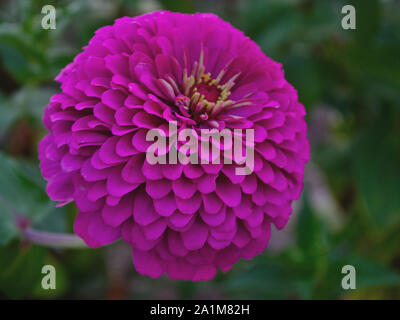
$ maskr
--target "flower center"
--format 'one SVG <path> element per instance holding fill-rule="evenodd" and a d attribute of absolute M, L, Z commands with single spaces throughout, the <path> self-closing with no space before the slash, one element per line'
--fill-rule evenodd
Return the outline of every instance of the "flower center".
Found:
<path fill-rule="evenodd" d="M 225 108 L 234 104 L 233 100 L 228 100 L 230 93 L 230 89 L 235 85 L 235 81 L 240 74 L 238 73 L 222 84 L 220 82 L 227 70 L 226 67 L 222 69 L 215 79 L 212 78 L 210 73 L 205 73 L 204 60 L 204 54 L 202 50 L 199 61 L 194 63 L 191 75 L 188 76 L 187 69 L 184 69 L 183 80 L 183 94 L 178 95 L 175 100 L 175 104 L 180 110 L 182 115 L 186 117 L 190 117 L 197 122 L 209 121 L 209 124 L 216 125 L 216 122 L 211 120 L 216 118 Z"/>
<path fill-rule="evenodd" d="M 199 93 L 201 97 L 202 95 L 207 102 L 212 102 L 216 103 L 219 98 L 221 93 L 221 90 L 210 82 L 206 83 L 204 82 L 200 82 L 200 83 L 194 86 L 193 91 Z"/>

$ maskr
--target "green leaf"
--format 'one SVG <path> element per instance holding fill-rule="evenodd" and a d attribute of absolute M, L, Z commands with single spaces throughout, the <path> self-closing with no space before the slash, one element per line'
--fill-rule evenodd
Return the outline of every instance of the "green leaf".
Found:
<path fill-rule="evenodd" d="M 377 34 L 379 30 L 381 24 L 382 16 L 381 7 L 378 0 L 370 0 L 366 1 L 362 0 L 354 0 L 351 1 L 354 6 L 356 10 L 356 21 L 357 27 L 355 31 L 356 38 L 360 41 L 360 45 L 361 44 L 372 41 Z"/>
<path fill-rule="evenodd" d="M 160 2 L 164 8 L 165 9 L 172 11 L 186 13 L 193 13 L 194 11 L 193 1 L 191 0 L 160 0 Z"/>
<path fill-rule="evenodd" d="M 0 93 L 0 142 L 3 137 L 3 136 L 9 129 L 14 122 L 18 115 L 18 109 L 13 107 L 9 105 L 8 100 Z M 1 50 L 1 46 L 0 44 L 0 48 Z"/>
<path fill-rule="evenodd" d="M 9 107 L 6 106 L 5 103 L 1 103 L 0 106 L 0 139 L 1 139 L 3 135 L 7 132 L 12 125 L 16 119 L 18 115 L 18 111 L 17 108 L 13 108 Z"/>
<path fill-rule="evenodd" d="M 327 251 L 326 240 L 324 236 L 324 232 L 322 224 L 320 220 L 313 211 L 309 204 L 306 191 L 303 195 L 303 206 L 300 212 L 296 229 L 297 233 L 297 244 L 304 258 L 311 262 L 316 262 L 320 258 L 326 255 Z"/>
<path fill-rule="evenodd" d="M 23 116 L 27 116 L 33 120 L 35 124 L 42 126 L 42 118 L 45 106 L 48 104 L 51 96 L 55 91 L 51 89 L 30 87 L 26 86 L 19 90 L 7 99 L 4 98 L 0 99 L 0 139 L 3 137 L 14 123 Z"/>
<path fill-rule="evenodd" d="M 299 97 L 299 101 L 309 108 L 319 101 L 324 85 L 324 81 L 314 57 L 312 57 L 311 51 L 305 50 L 305 52 L 289 54 L 286 57 L 282 62 L 285 69 L 285 75 L 287 79 L 297 90 Z"/>
<path fill-rule="evenodd" d="M 345 274 L 342 274 L 342 268 L 346 265 L 350 265 L 354 267 L 356 272 L 356 289 L 370 289 L 384 286 L 397 287 L 400 285 L 400 274 L 381 263 L 365 257 L 362 257 L 356 253 L 343 248 L 337 248 L 330 253 L 328 259 L 328 269 L 323 279 L 320 279 L 316 292 L 318 294 L 317 298 L 331 299 L 335 299 L 345 294 L 349 293 L 349 291 L 343 289 L 341 285 L 342 280 Z"/>
<path fill-rule="evenodd" d="M 43 264 L 46 249 L 42 247 L 34 246 L 26 248 L 21 248 L 18 243 L 14 243 L 11 247 L 0 247 L 0 291 L 7 296 L 11 298 L 21 298 L 29 294 L 32 290 L 40 281 L 42 277 L 41 271 Z"/>
<path fill-rule="evenodd" d="M 307 268 L 298 264 L 293 264 L 289 262 L 268 256 L 259 256 L 254 259 L 254 265 L 249 270 L 235 274 L 232 278 L 228 279 L 224 286 L 225 290 L 235 297 L 241 299 L 245 298 L 250 299 L 276 299 L 299 298 L 305 299 L 310 297 L 312 288 L 312 275 Z"/>
<path fill-rule="evenodd" d="M 354 266 L 356 270 L 357 286 L 359 288 L 365 288 L 384 285 L 389 286 L 400 286 L 400 274 L 393 271 L 387 267 L 377 262 L 355 256 L 345 262 Z"/>
<path fill-rule="evenodd" d="M 37 123 L 41 123 L 43 112 L 45 107 L 49 102 L 50 98 L 55 92 L 53 89 L 33 87 L 29 86 L 25 86 L 18 91 L 0 105 L 0 109 L 4 108 L 4 113 L 8 113 L 12 112 L 16 113 L 15 117 L 25 115 L 32 117 Z"/>
<path fill-rule="evenodd" d="M 399 184 L 400 172 L 400 145 L 397 140 L 398 138 L 391 133 L 396 130 L 390 130 L 397 124 L 391 123 L 390 119 L 380 117 L 376 119 L 376 124 L 367 129 L 361 136 L 355 144 L 354 149 L 354 169 L 356 181 L 358 184 L 361 194 L 363 200 L 374 225 L 380 227 L 386 227 L 394 224 L 400 221 L 400 188 Z"/>
<path fill-rule="evenodd" d="M 31 166 L 30 170 L 37 173 L 29 175 L 26 173 L 29 166 L 9 157 L 2 153 L 0 153 L 0 181 L 7 181 L 7 183 L 0 183 L 0 200 L 6 207 L 11 208 L 19 214 L 28 218 L 33 222 L 41 220 L 54 208 L 54 204 L 48 197 L 44 189 L 44 184 L 37 179 L 37 175 L 40 175 L 38 167 Z"/>
<path fill-rule="evenodd" d="M 33 299 L 54 299 L 64 295 L 66 291 L 69 287 L 71 282 L 69 281 L 68 276 L 67 267 L 63 261 L 57 260 L 53 255 L 47 255 L 42 265 L 50 265 L 55 267 L 56 273 L 56 290 L 47 290 L 42 288 L 41 282 L 38 282 L 36 286 L 32 292 Z"/>
<path fill-rule="evenodd" d="M 19 24 L 8 24 L 0 24 L 0 57 L 6 61 L 5 65 L 17 80 L 22 83 L 25 83 L 27 79 L 33 79 L 38 76 L 40 70 L 40 66 L 46 64 L 45 52 L 43 52 L 38 48 L 38 44 L 27 34 L 23 33 Z"/>
<path fill-rule="evenodd" d="M 0 201 L 0 245 L 7 245 L 17 234 L 17 230 L 14 221 L 13 213 L 2 203 Z"/>

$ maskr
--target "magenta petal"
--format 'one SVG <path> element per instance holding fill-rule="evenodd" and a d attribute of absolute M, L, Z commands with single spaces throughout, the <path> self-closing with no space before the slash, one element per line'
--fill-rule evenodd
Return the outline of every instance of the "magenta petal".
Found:
<path fill-rule="evenodd" d="M 74 222 L 74 231 L 78 236 L 82 238 L 89 247 L 95 248 L 101 246 L 101 244 L 96 240 L 91 237 L 88 231 L 88 227 L 91 220 L 92 213 L 88 213 L 84 212 L 85 213 L 79 213 L 76 218 Z"/>
<path fill-rule="evenodd" d="M 205 265 L 212 264 L 214 260 L 217 252 L 206 243 L 201 249 L 189 252 L 186 256 L 187 261 L 191 263 L 191 264 L 200 265 Z"/>
<path fill-rule="evenodd" d="M 167 272 L 170 278 L 176 280 L 180 279 L 185 280 L 192 280 L 196 269 L 196 267 L 185 260 L 181 258 L 177 258 L 179 259 L 173 260 L 168 262 Z"/>
<path fill-rule="evenodd" d="M 194 218 L 192 215 L 182 214 L 178 212 L 175 212 L 174 214 L 170 216 L 168 221 L 171 228 L 177 229 L 181 229 L 186 227 L 191 223 Z"/>
<path fill-rule="evenodd" d="M 100 214 L 101 213 L 94 213 L 91 217 L 88 227 L 88 232 L 90 236 L 94 239 L 101 245 L 106 245 L 111 243 L 115 241 L 120 238 L 121 233 L 119 228 L 115 228 L 110 226 L 104 222 Z"/>
<path fill-rule="evenodd" d="M 175 197 L 172 192 L 168 194 L 168 195 L 160 199 L 154 199 L 153 204 L 154 202 L 154 207 L 158 214 L 162 216 L 170 216 L 177 208 Z"/>
<path fill-rule="evenodd" d="M 220 172 L 223 166 L 223 163 L 219 164 L 201 164 L 201 166 L 206 173 L 211 174 L 216 174 Z"/>
<path fill-rule="evenodd" d="M 99 151 L 99 156 L 102 161 L 107 164 L 111 164 L 120 163 L 126 160 L 124 158 L 119 156 L 116 152 L 116 145 L 119 140 L 119 137 L 112 137 L 105 141 L 105 142 L 101 147 Z"/>
<path fill-rule="evenodd" d="M 145 112 L 141 111 L 140 111 L 133 116 L 133 122 L 137 127 L 142 128 L 153 129 L 158 126 L 159 121 L 157 118 Z"/>
<path fill-rule="evenodd" d="M 202 248 L 207 238 L 208 234 L 208 230 L 207 226 L 203 223 L 199 221 L 195 221 L 195 222 L 191 227 L 190 229 L 185 232 L 181 234 L 184 246 L 189 250 L 196 250 Z"/>
<path fill-rule="evenodd" d="M 73 171 L 80 169 L 82 165 L 86 159 L 83 157 L 69 154 L 68 152 L 62 159 L 61 161 L 61 165 L 64 171 L 68 172 Z"/>
<path fill-rule="evenodd" d="M 189 199 L 193 196 L 196 191 L 196 186 L 188 179 L 181 177 L 181 178 L 174 181 L 172 181 L 172 188 L 175 194 L 182 199 Z"/>
<path fill-rule="evenodd" d="M 220 211 L 220 210 L 223 205 L 223 203 L 215 193 L 212 193 L 208 194 L 204 194 L 202 195 L 204 208 L 206 212 L 210 214 L 214 214 Z"/>
<path fill-rule="evenodd" d="M 231 244 L 231 240 L 216 240 L 214 237 L 210 236 L 207 241 L 207 242 L 212 248 L 217 250 L 221 250 L 227 247 Z"/>
<path fill-rule="evenodd" d="M 71 177 L 71 174 L 68 174 L 61 172 L 52 177 L 52 178 L 48 184 L 46 190 L 48 194 L 53 201 L 60 201 L 67 202 L 72 200 L 73 189 L 74 189 Z"/>
<path fill-rule="evenodd" d="M 246 246 L 250 241 L 251 240 L 251 236 L 249 232 L 244 227 L 239 224 L 235 236 L 232 241 L 238 248 L 242 248 Z"/>
<path fill-rule="evenodd" d="M 199 193 L 196 193 L 192 198 L 188 199 L 182 199 L 178 197 L 175 197 L 176 201 L 176 204 L 179 211 L 185 214 L 192 214 L 196 212 L 200 207 L 201 205 L 202 199 Z"/>
<path fill-rule="evenodd" d="M 135 198 L 134 203 L 134 207 L 133 211 L 135 222 L 143 226 L 146 226 L 157 220 L 160 216 L 154 211 L 152 200 L 148 196 L 143 193 L 138 193 Z"/>
<path fill-rule="evenodd" d="M 256 142 L 262 142 L 267 138 L 268 134 L 264 127 L 259 125 L 255 125 L 254 128 L 255 132 L 254 134 L 254 138 Z"/>
<path fill-rule="evenodd" d="M 145 100 L 147 99 L 147 95 L 144 89 L 139 85 L 135 83 L 130 83 L 129 86 L 129 90 L 134 96 L 139 98 Z"/>
<path fill-rule="evenodd" d="M 132 134 L 128 134 L 119 138 L 115 148 L 116 154 L 122 157 L 131 156 L 136 154 L 140 152 L 134 148 L 132 142 Z"/>
<path fill-rule="evenodd" d="M 139 184 L 145 181 L 146 180 L 141 170 L 142 164 L 143 166 L 143 160 L 144 162 L 143 156 L 138 154 L 139 155 L 132 155 L 129 160 L 124 167 L 121 172 L 123 180 L 124 180 L 129 183 L 134 184 Z"/>
<path fill-rule="evenodd" d="M 146 129 L 138 129 L 140 130 L 136 131 L 132 139 L 132 143 L 135 148 L 139 151 L 143 152 L 147 152 L 149 148 L 154 142 L 146 140 L 147 131 L 149 131 Z"/>
<path fill-rule="evenodd" d="M 264 187 L 259 187 L 252 195 L 252 201 L 258 206 L 263 206 L 268 200 L 268 196 L 264 189 Z"/>
<path fill-rule="evenodd" d="M 206 193 L 205 194 L 215 191 L 216 187 L 216 181 L 217 175 L 204 175 L 197 179 L 196 178 L 196 182 L 198 190 L 202 193 Z"/>
<path fill-rule="evenodd" d="M 255 239 L 252 239 L 242 250 L 242 257 L 245 259 L 250 259 L 259 254 L 263 252 L 267 245 L 271 234 L 271 230 L 270 225 L 269 223 L 264 223 L 263 225 L 263 229 L 261 234 L 262 235 Z"/>
<path fill-rule="evenodd" d="M 239 258 L 240 253 L 238 249 L 234 246 L 230 246 L 218 252 L 215 261 L 216 265 L 220 267 L 223 272 L 227 271 L 231 268 L 234 263 L 236 263 Z"/>
<path fill-rule="evenodd" d="M 226 214 L 225 216 L 226 210 L 226 208 L 223 208 L 220 212 L 212 214 L 211 214 L 204 210 L 200 210 L 200 215 L 204 223 L 205 223 L 210 226 L 217 226 L 221 224 L 225 220 Z"/>
<path fill-rule="evenodd" d="M 250 227 L 255 227 L 260 225 L 263 221 L 264 217 L 264 213 L 262 209 L 263 208 L 258 207 L 257 208 L 256 207 L 251 215 L 250 215 L 245 219 L 247 223 L 248 223 Z"/>
<path fill-rule="evenodd" d="M 149 251 L 144 251 L 133 249 L 133 260 L 136 270 L 140 273 L 148 276 L 154 278 L 160 277 L 164 272 L 163 266 L 163 262 L 159 258 L 155 252 Z"/>
<path fill-rule="evenodd" d="M 102 96 L 102 102 L 106 105 L 110 107 L 115 110 L 116 110 L 122 107 L 124 103 L 125 98 L 123 94 L 122 95 L 120 91 L 112 90 L 108 90 L 104 92 Z"/>
<path fill-rule="evenodd" d="M 106 77 L 110 75 L 111 74 L 105 67 L 104 59 L 92 56 L 87 59 L 87 60 L 84 66 L 84 69 L 86 73 L 89 77 Z"/>
<path fill-rule="evenodd" d="M 217 179 L 217 182 L 216 193 L 225 204 L 231 207 L 236 207 L 234 206 L 240 205 L 239 204 L 241 200 L 241 193 L 240 186 L 238 185 L 232 184 L 227 178 L 221 177 Z"/>
<path fill-rule="evenodd" d="M 189 163 L 183 167 L 183 171 L 186 177 L 190 179 L 193 179 L 198 178 L 203 175 L 203 171 L 204 172 L 201 166 L 200 165 L 192 164 Z"/>
<path fill-rule="evenodd" d="M 195 275 L 194 275 L 192 280 L 195 281 L 207 281 L 215 277 L 216 273 L 217 273 L 217 269 L 215 266 L 211 265 L 206 265 L 208 266 L 201 266 L 197 268 Z"/>
<path fill-rule="evenodd" d="M 115 206 L 111 206 L 105 205 L 102 211 L 102 216 L 105 222 L 109 225 L 113 227 L 117 227 L 123 223 L 127 219 L 133 215 L 133 196 L 125 196 L 119 203 L 119 204 Z"/>
<path fill-rule="evenodd" d="M 137 188 L 139 184 L 134 184 L 127 182 L 123 179 L 122 180 L 120 169 L 115 168 L 110 176 L 107 181 L 107 189 L 110 194 L 119 197 L 124 195 Z"/>
<path fill-rule="evenodd" d="M 107 193 L 106 183 L 102 181 L 95 183 L 90 189 L 88 193 L 88 199 L 91 201 L 96 201 L 101 198 L 108 194 Z"/>
<path fill-rule="evenodd" d="M 180 257 L 184 256 L 188 253 L 188 249 L 186 249 L 184 245 L 181 237 L 179 233 L 173 231 L 169 231 L 168 234 L 168 246 L 170 251 L 175 255 Z"/>
<path fill-rule="evenodd" d="M 250 196 L 248 195 L 244 195 L 243 194 L 241 203 L 237 206 L 233 208 L 233 213 L 234 211 L 235 216 L 241 219 L 244 219 L 252 213 L 254 205 Z"/>
<path fill-rule="evenodd" d="M 154 248 L 158 243 L 160 239 L 152 240 L 147 239 L 144 234 L 142 227 L 135 223 L 131 220 L 129 220 L 122 225 L 122 235 L 123 239 L 137 249 L 146 251 Z"/>
<path fill-rule="evenodd" d="M 276 155 L 276 151 L 275 149 L 269 142 L 265 141 L 257 145 L 256 149 L 266 160 L 270 160 L 274 158 Z"/>
<path fill-rule="evenodd" d="M 288 186 L 288 181 L 285 175 L 278 169 L 275 172 L 274 180 L 270 184 L 273 188 L 279 191 L 284 191 Z"/>
<path fill-rule="evenodd" d="M 166 196 L 171 190 L 171 183 L 170 181 L 165 179 L 160 179 L 162 180 L 150 180 L 146 182 L 146 192 L 154 199 L 160 199 Z"/>
<path fill-rule="evenodd" d="M 91 161 L 89 158 L 83 165 L 81 169 L 81 173 L 83 178 L 87 181 L 97 181 L 106 179 L 109 175 L 110 173 L 110 169 L 104 169 L 100 170 L 95 168 L 91 165 Z"/>
<path fill-rule="evenodd" d="M 235 184 L 242 183 L 244 180 L 246 176 L 244 175 L 238 175 L 236 172 L 237 167 L 233 165 L 224 165 L 222 169 L 222 172 L 229 178 L 231 182 Z"/>
<path fill-rule="evenodd" d="M 158 219 L 158 220 L 142 228 L 144 233 L 145 237 L 150 240 L 155 240 L 161 237 L 167 226 L 167 224 L 166 219 Z"/>
<path fill-rule="evenodd" d="M 257 176 L 265 183 L 267 184 L 273 181 L 274 179 L 274 172 L 271 166 L 265 161 L 264 160 L 262 169 L 256 172 Z"/>
<path fill-rule="evenodd" d="M 241 187 L 244 193 L 249 194 L 250 194 L 254 193 L 257 188 L 257 179 L 255 175 L 256 174 L 246 175 L 245 179 L 241 185 Z"/>
<path fill-rule="evenodd" d="M 158 180 L 163 178 L 162 172 L 160 166 L 158 165 L 153 165 L 149 164 L 146 160 L 143 162 L 142 171 L 143 174 L 147 179 L 152 180 Z"/>
<path fill-rule="evenodd" d="M 175 180 L 179 178 L 181 176 L 183 169 L 183 165 L 179 163 L 177 164 L 165 164 L 161 166 L 161 169 L 164 177 L 171 180 Z"/>

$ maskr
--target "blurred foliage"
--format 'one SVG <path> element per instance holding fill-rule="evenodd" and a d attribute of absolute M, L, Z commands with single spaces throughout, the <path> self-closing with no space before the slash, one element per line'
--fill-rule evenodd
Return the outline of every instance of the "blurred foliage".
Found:
<path fill-rule="evenodd" d="M 54 31 L 41 29 L 41 9 L 49 0 L 7 0 L 0 3 L 0 297 L 17 298 L 162 298 L 319 299 L 400 298 L 400 165 L 400 2 L 395 0 L 318 1 L 314 0 L 135 0 L 50 1 L 57 9 L 57 27 Z M 16 214 L 27 217 L 37 229 L 70 233 L 76 210 L 73 205 L 58 209 L 46 196 L 45 185 L 38 168 L 37 144 L 45 132 L 40 119 L 49 97 L 59 89 L 53 79 L 90 39 L 96 29 L 123 15 L 133 16 L 156 9 L 166 9 L 183 12 L 214 12 L 241 29 L 258 44 L 267 55 L 283 64 L 287 79 L 298 89 L 300 99 L 307 109 L 312 158 L 306 176 L 305 192 L 298 202 L 291 222 L 285 230 L 273 233 L 269 250 L 251 261 L 242 261 L 226 274 L 219 274 L 215 280 L 205 283 L 173 281 L 165 277 L 155 280 L 138 275 L 131 264 L 129 248 L 121 244 L 95 250 L 51 250 L 21 241 L 14 220 Z M 40 286 L 43 264 L 53 264 L 57 271 L 57 290 L 44 291 Z M 341 29 L 341 8 L 346 4 L 354 4 L 357 14 L 357 30 Z M 354 265 L 357 271 L 357 291 L 341 289 L 342 267 L 347 264 Z M 319 172 L 320 181 L 315 182 L 315 170 Z M 329 196 L 320 198 L 322 189 Z"/>

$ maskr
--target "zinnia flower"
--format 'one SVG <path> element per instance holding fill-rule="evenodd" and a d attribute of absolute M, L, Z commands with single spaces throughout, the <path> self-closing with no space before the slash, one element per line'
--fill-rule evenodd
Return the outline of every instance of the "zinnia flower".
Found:
<path fill-rule="evenodd" d="M 255 43 L 234 27 L 212 14 L 184 14 L 161 11 L 132 18 L 126 17 L 116 20 L 114 25 L 100 28 L 81 53 L 55 78 L 61 85 L 61 92 L 52 97 L 44 115 L 44 123 L 49 132 L 39 144 L 40 165 L 44 178 L 48 180 L 47 194 L 61 205 L 74 201 L 79 211 L 74 223 L 74 231 L 91 247 L 106 245 L 121 238 L 132 246 L 134 264 L 138 272 L 154 278 L 167 273 L 171 278 L 197 281 L 212 279 L 219 269 L 226 273 L 239 258 L 250 259 L 264 250 L 269 242 L 271 223 L 281 230 L 290 217 L 292 201 L 299 197 L 303 186 L 304 167 L 309 157 L 304 108 L 298 100 L 296 90 L 285 80 L 281 65 L 266 57 Z M 236 175 L 234 169 L 238 164 L 148 164 L 145 153 L 151 143 L 145 139 L 149 129 L 167 128 L 170 121 L 176 122 L 179 130 L 183 128 L 254 129 L 254 172 L 248 175 Z"/>

